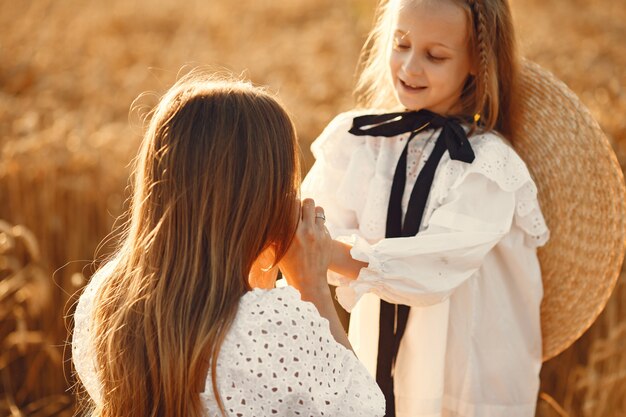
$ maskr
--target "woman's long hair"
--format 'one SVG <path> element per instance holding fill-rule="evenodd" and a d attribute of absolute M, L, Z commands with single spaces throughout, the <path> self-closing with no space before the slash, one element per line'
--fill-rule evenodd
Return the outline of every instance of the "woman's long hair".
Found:
<path fill-rule="evenodd" d="M 217 392 L 216 361 L 221 345 L 235 317 L 240 297 L 249 289 L 248 274 L 254 261 L 264 249 L 273 246 L 277 261 L 285 254 L 297 227 L 295 214 L 300 176 L 295 130 L 285 110 L 267 93 L 244 82 L 212 80 L 195 76 L 186 76 L 167 92 L 153 112 L 136 161 L 133 196 L 127 226 L 111 272 L 104 280 L 98 294 L 91 325 L 96 354 L 97 374 L 102 386 L 102 400 L 93 414 L 100 417 L 141 416 L 199 416 L 205 414 L 199 396 L 209 365 L 214 394 L 222 411 L 223 404 Z"/>
<path fill-rule="evenodd" d="M 458 5 L 465 10 L 468 19 L 469 35 L 468 39 L 472 60 L 477 70 L 475 76 L 469 76 L 461 96 L 461 116 L 468 117 L 480 115 L 481 128 L 487 130 L 495 129 L 506 135 L 510 135 L 514 129 L 513 125 L 516 111 L 513 98 L 516 94 L 519 70 L 519 59 L 511 11 L 507 0 L 448 0 Z M 389 68 L 389 57 L 391 52 L 394 16 L 400 6 L 400 0 L 380 0 L 377 11 L 375 23 L 363 48 L 359 62 L 358 77 L 355 93 L 358 105 L 363 107 L 390 109 L 398 106 Z"/>

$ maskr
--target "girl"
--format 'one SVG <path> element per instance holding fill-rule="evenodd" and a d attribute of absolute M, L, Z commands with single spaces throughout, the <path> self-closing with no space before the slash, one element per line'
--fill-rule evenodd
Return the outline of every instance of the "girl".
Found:
<path fill-rule="evenodd" d="M 540 304 L 542 297 L 541 275 L 535 249 L 546 242 L 549 234 L 536 197 L 536 188 L 524 163 L 503 137 L 512 133 L 513 99 L 518 67 L 510 10 L 506 0 L 391 0 L 381 3 L 377 21 L 364 52 L 357 94 L 365 110 L 353 111 L 337 116 L 311 146 L 316 160 L 303 185 L 303 195 L 314 197 L 326 210 L 330 232 L 335 238 L 329 281 L 337 286 L 337 299 L 350 314 L 350 339 L 357 353 L 381 387 L 387 400 L 387 416 L 480 416 L 525 417 L 534 416 L 541 362 Z"/>
<path fill-rule="evenodd" d="M 299 169 L 295 131 L 284 109 L 268 94 L 243 82 L 229 82 L 191 76 L 180 81 L 163 97 L 153 113 L 138 156 L 130 220 L 115 256 L 91 280 L 76 306 L 72 361 L 93 403 L 93 416 L 216 416 L 312 415 L 379 416 L 384 413 L 383 395 L 352 352 L 332 304 L 326 280 L 331 241 L 324 226 L 324 212 L 310 199 L 298 204 Z M 273 289 L 278 262 L 291 287 Z"/>

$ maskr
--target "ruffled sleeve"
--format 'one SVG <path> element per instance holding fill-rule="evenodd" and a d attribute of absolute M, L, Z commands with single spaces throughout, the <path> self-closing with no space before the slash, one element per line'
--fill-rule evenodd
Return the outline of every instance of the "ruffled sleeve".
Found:
<path fill-rule="evenodd" d="M 450 160 L 446 153 L 438 169 L 430 198 L 436 200 L 429 204 L 434 207 L 417 237 L 384 239 L 372 244 L 355 232 L 351 237 L 353 258 L 369 264 L 354 281 L 342 280 L 337 291 L 338 300 L 349 312 L 364 293 L 371 292 L 391 303 L 419 306 L 435 304 L 445 299 L 480 268 L 486 255 L 514 226 L 524 231 L 526 246 L 532 248 L 542 245 L 548 240 L 548 231 L 536 198 L 536 188 L 524 163 L 510 146 L 494 134 L 488 133 L 471 139 L 477 159 L 471 164 Z"/>

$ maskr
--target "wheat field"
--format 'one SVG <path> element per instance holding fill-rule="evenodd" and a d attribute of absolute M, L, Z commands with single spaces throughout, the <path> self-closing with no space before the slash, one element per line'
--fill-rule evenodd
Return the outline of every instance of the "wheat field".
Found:
<path fill-rule="evenodd" d="M 129 167 L 141 137 L 141 114 L 156 102 L 156 97 L 175 80 L 181 69 L 199 66 L 238 73 L 277 92 L 294 117 L 299 134 L 306 172 L 312 161 L 308 146 L 334 114 L 351 108 L 355 64 L 372 19 L 375 0 L 260 1 L 194 0 L 112 0 L 106 3 L 87 0 L 0 1 L 0 244 L 0 416 L 71 416 L 75 413 L 74 384 L 67 345 L 75 296 L 98 265 L 93 260 L 107 254 L 112 245 L 103 239 L 111 232 L 127 198 Z M 626 160 L 626 0 L 511 0 L 523 54 L 556 74 L 583 100 L 608 136 L 624 169 Z M 626 291 L 623 274 L 604 312 L 577 344 L 544 365 L 537 416 L 626 417 Z M 143 92 L 150 92 L 131 111 L 132 101 Z"/>

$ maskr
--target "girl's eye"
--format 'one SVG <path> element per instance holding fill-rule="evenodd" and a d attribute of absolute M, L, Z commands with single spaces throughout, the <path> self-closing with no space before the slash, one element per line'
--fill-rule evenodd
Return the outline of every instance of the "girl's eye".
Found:
<path fill-rule="evenodd" d="M 442 62 L 446 60 L 448 58 L 440 56 L 436 56 L 430 53 L 430 52 L 428 53 L 427 54 L 427 58 L 432 61 L 435 62 Z"/>
<path fill-rule="evenodd" d="M 393 44 L 394 49 L 398 50 L 402 50 L 410 48 L 408 43 L 400 42 L 402 41 L 398 39 L 394 39 Z"/>

